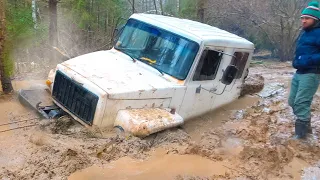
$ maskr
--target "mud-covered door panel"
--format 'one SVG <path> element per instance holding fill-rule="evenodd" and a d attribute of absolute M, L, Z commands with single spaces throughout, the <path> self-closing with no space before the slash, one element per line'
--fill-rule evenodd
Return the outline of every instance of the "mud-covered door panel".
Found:
<path fill-rule="evenodd" d="M 188 85 L 187 90 L 182 106 L 181 110 L 187 114 L 187 117 L 193 117 L 210 111 L 215 97 L 216 95 L 213 93 L 216 91 L 215 87 L 215 83 L 218 79 L 217 74 L 223 55 L 221 52 L 209 49 L 205 49 L 203 52 L 201 57 L 198 63 L 195 71 L 192 77 L 192 81 Z"/>

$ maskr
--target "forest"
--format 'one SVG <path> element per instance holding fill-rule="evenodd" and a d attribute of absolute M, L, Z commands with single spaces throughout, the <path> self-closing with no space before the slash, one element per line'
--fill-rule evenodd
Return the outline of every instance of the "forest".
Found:
<path fill-rule="evenodd" d="M 283 61 L 291 61 L 294 53 L 294 43 L 300 31 L 300 12 L 306 5 L 308 1 L 304 0 L 191 0 L 46 0 L 1 0 L 0 9 L 0 70 L 2 87 L 5 94 L 12 91 L 11 79 L 17 74 L 36 69 L 50 69 L 58 63 L 76 56 L 90 52 L 109 49 L 113 46 L 113 38 L 118 27 L 124 24 L 129 16 L 134 13 L 150 13 L 189 19 L 202 22 L 232 32 L 255 43 L 256 51 L 263 50 L 269 50 L 273 57 Z"/>

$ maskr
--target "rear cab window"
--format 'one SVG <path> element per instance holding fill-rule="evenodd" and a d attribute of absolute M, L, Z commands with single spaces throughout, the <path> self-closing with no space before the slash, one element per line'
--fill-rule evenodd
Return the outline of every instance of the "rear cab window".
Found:
<path fill-rule="evenodd" d="M 242 76 L 244 72 L 244 70 L 246 66 L 250 53 L 248 52 L 242 52 L 238 51 L 234 53 L 234 56 L 231 61 L 231 65 L 233 65 L 237 67 L 238 68 L 238 72 L 235 79 L 240 79 Z"/>

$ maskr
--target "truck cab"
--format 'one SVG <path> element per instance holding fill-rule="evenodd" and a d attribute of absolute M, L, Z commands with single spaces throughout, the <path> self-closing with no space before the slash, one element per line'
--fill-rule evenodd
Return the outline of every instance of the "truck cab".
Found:
<path fill-rule="evenodd" d="M 54 103 L 68 113 L 76 120 L 85 126 L 108 127 L 112 126 L 120 128 L 137 136 L 146 136 L 165 129 L 181 125 L 186 121 L 231 102 L 239 97 L 242 83 L 247 71 L 254 49 L 254 45 L 245 39 L 215 27 L 189 20 L 150 14 L 133 14 L 120 32 L 113 48 L 109 50 L 90 53 L 69 60 L 57 65 L 56 69 L 50 72 L 48 80 Z"/>

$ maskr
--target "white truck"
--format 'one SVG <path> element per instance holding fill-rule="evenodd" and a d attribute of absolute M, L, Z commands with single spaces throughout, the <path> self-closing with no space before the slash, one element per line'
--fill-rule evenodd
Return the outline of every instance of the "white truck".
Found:
<path fill-rule="evenodd" d="M 183 124 L 185 121 L 213 110 L 238 98 L 255 46 L 247 40 L 225 31 L 205 24 L 189 20 L 150 14 L 133 14 L 119 33 L 114 46 L 111 50 L 90 53 L 69 60 L 57 65 L 56 69 L 51 71 L 47 81 L 54 103 L 83 125 L 88 126 L 107 127 L 114 126 L 122 129 L 137 136 L 147 136 L 156 132 Z"/>

